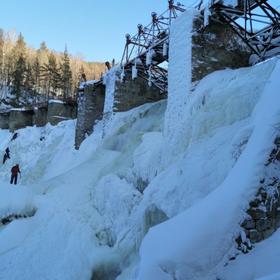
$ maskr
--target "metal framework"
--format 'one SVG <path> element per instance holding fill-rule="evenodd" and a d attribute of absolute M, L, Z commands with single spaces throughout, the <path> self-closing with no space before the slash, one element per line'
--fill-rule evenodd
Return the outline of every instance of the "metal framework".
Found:
<path fill-rule="evenodd" d="M 234 7 L 226 6 L 220 1 L 213 1 L 210 10 L 212 15 L 212 19 L 228 24 L 245 43 L 257 57 L 258 61 L 266 59 L 273 56 L 278 53 L 280 53 L 280 13 L 273 7 L 269 4 L 269 0 L 239 0 L 238 5 Z"/>
<path fill-rule="evenodd" d="M 150 24 L 145 27 L 140 23 L 137 27 L 137 32 L 134 36 L 126 35 L 126 41 L 121 63 L 123 71 L 131 71 L 133 78 L 133 71 L 137 71 L 137 76 L 141 77 L 157 87 L 163 92 L 167 92 L 167 68 L 162 66 L 163 63 L 168 62 L 169 34 L 170 24 L 177 18 L 179 14 L 185 11 L 184 5 L 180 4 L 174 4 L 174 0 L 168 0 L 168 9 L 159 16 L 155 13 L 151 14 L 152 20 Z M 280 53 L 280 13 L 273 7 L 269 4 L 269 0 L 237 0 L 237 5 L 233 6 L 225 5 L 226 1 L 220 0 L 211 0 L 209 4 L 209 8 L 211 20 L 217 21 L 230 26 L 249 48 L 256 57 L 256 61 L 260 61 L 268 58 Z M 202 0 L 196 7 L 203 13 Z"/>
<path fill-rule="evenodd" d="M 152 19 L 151 23 L 145 27 L 140 23 L 137 27 L 137 32 L 134 36 L 126 35 L 126 41 L 124 51 L 122 57 L 121 64 L 124 70 L 131 69 L 132 67 L 136 68 L 139 76 L 149 81 L 149 83 L 153 84 L 163 92 L 167 92 L 167 69 L 159 65 L 168 60 L 169 28 L 174 19 L 178 17 L 179 14 L 185 11 L 183 5 L 179 3 L 175 5 L 173 0 L 168 0 L 168 8 L 165 12 L 158 16 L 154 11 L 151 15 Z"/>

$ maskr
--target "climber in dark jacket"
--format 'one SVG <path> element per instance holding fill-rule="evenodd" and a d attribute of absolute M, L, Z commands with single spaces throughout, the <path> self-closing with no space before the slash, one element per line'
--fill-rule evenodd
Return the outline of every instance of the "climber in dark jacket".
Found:
<path fill-rule="evenodd" d="M 10 184 L 13 184 L 13 182 L 16 186 L 17 182 L 18 173 L 22 173 L 21 172 L 19 168 L 19 164 L 16 164 L 16 165 L 12 167 L 11 172 L 11 177 Z"/>
<path fill-rule="evenodd" d="M 18 133 L 16 133 L 18 132 L 14 133 L 11 139 L 11 141 L 13 141 L 18 137 Z"/>
<path fill-rule="evenodd" d="M 6 160 L 9 159 L 10 159 L 10 152 L 9 148 L 6 148 L 5 153 L 3 159 L 3 164 L 5 164 Z"/>

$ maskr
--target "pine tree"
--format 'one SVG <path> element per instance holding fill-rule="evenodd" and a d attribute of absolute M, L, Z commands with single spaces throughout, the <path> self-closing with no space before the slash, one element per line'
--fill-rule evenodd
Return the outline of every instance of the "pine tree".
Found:
<path fill-rule="evenodd" d="M 26 69 L 25 77 L 24 86 L 25 91 L 32 95 L 32 98 L 35 99 L 34 92 L 35 94 L 35 80 L 33 68 L 31 64 L 29 63 L 28 62 Z"/>
<path fill-rule="evenodd" d="M 57 64 L 55 55 L 52 53 L 51 52 L 48 58 L 48 63 L 45 63 L 41 68 L 42 72 L 42 76 L 47 83 L 47 96 L 49 99 L 49 96 L 53 96 L 57 95 L 57 93 L 61 86 L 61 77 L 58 66 Z"/>
<path fill-rule="evenodd" d="M 38 55 L 37 54 L 34 62 L 32 66 L 32 70 L 34 77 L 34 90 L 37 95 L 40 91 L 41 82 L 40 78 L 41 74 L 41 69 Z"/>
<path fill-rule="evenodd" d="M 18 100 L 23 89 L 26 69 L 26 62 L 25 51 L 26 53 L 24 39 L 21 33 L 20 33 L 17 40 L 16 44 L 14 48 L 13 53 L 15 61 L 14 69 L 12 75 L 12 81 L 13 89 L 12 93 L 16 95 L 17 99 Z"/>
<path fill-rule="evenodd" d="M 65 47 L 61 67 L 61 85 L 63 94 L 63 98 L 66 99 L 71 96 L 72 90 L 72 73 L 70 65 L 70 59 L 68 54 L 67 47 Z"/>
<path fill-rule="evenodd" d="M 22 91 L 24 87 L 24 83 L 26 68 L 26 63 L 25 58 L 22 53 L 17 60 L 15 65 L 15 69 L 12 75 L 12 77 L 13 89 L 12 94 L 15 94 L 17 98 L 17 100 L 19 99 L 21 92 Z"/>

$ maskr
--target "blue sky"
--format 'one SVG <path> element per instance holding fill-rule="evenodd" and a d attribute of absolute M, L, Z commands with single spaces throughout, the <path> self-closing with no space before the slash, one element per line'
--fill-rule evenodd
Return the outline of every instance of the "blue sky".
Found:
<path fill-rule="evenodd" d="M 13 29 L 22 32 L 28 45 L 38 48 L 41 41 L 46 41 L 48 47 L 58 51 L 63 51 L 66 43 L 71 54 L 82 53 L 84 58 L 91 61 L 99 61 L 112 60 L 113 57 L 118 61 L 121 57 L 123 51 L 126 33 L 135 34 L 137 23 L 148 24 L 150 21 L 150 15 L 153 10 L 160 13 L 167 9 L 167 0 L 63 0 L 3 0 L 1 4 L 0 17 L 0 27 L 7 31 Z M 179 0 L 184 4 L 188 4 L 197 0 Z M 273 4 L 277 5 L 279 0 L 270 0 Z"/>
<path fill-rule="evenodd" d="M 125 40 L 124 37 L 126 33 L 136 33 L 136 27 L 138 23 L 149 24 L 151 11 L 162 12 L 167 8 L 167 0 L 79 0 L 10 0 L 1 2 L 0 19 L 0 25 L 5 31 L 15 29 L 19 32 L 22 32 L 28 45 L 38 48 L 41 41 L 46 41 L 48 47 L 62 52 L 66 42 L 70 53 L 79 53 L 83 54 L 85 59 L 93 61 L 110 60 L 113 58 L 120 59 L 123 49 Z"/>

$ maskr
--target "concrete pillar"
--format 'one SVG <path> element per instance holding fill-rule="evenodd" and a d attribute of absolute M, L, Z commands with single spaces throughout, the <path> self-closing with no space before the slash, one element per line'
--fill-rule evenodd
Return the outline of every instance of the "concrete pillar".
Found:
<path fill-rule="evenodd" d="M 9 118 L 10 112 L 3 112 L 5 113 L 0 113 L 0 129 L 9 129 Z"/>
<path fill-rule="evenodd" d="M 24 128 L 28 126 L 33 126 L 33 119 L 34 111 L 32 110 L 11 109 L 9 116 L 9 128 L 12 132 L 18 129 Z"/>
<path fill-rule="evenodd" d="M 192 81 L 196 81 L 201 79 L 210 73 L 219 70 L 227 68 L 231 68 L 233 69 L 248 66 L 249 64 L 249 60 L 250 52 L 243 42 L 233 31 L 228 25 L 210 21 L 208 26 L 204 27 L 203 17 L 201 16 L 195 18 L 193 24 L 192 51 Z"/>
<path fill-rule="evenodd" d="M 149 87 L 147 80 L 142 78 L 138 77 L 134 79 L 131 78 L 131 70 L 129 73 L 128 70 L 125 74 L 125 80 L 122 82 L 117 79 L 115 86 L 114 102 L 113 111 L 116 112 L 120 112 L 127 111 L 131 109 L 150 102 L 155 102 L 160 100 L 166 98 L 166 94 L 160 92 L 160 90 L 153 85 Z"/>
<path fill-rule="evenodd" d="M 96 121 L 102 119 L 104 107 L 105 95 L 105 88 L 103 84 L 99 84 L 97 85 L 93 84 L 89 84 L 85 86 L 84 91 L 79 93 L 78 102 L 78 111 L 76 129 L 75 141 L 75 145 L 76 149 L 78 149 L 83 140 L 89 135 L 93 132 L 93 128 Z"/>
<path fill-rule="evenodd" d="M 76 104 L 70 104 L 57 100 L 50 100 L 48 104 L 47 122 L 48 122 L 53 125 L 55 125 L 62 121 L 76 118 Z"/>
<path fill-rule="evenodd" d="M 33 123 L 33 125 L 35 125 L 39 127 L 45 126 L 47 122 L 47 117 L 48 111 L 47 107 L 39 107 L 41 108 L 36 107 L 34 110 Z"/>

